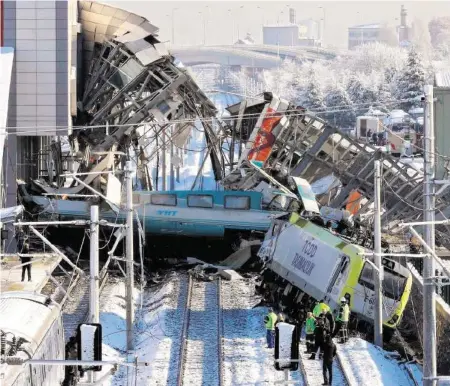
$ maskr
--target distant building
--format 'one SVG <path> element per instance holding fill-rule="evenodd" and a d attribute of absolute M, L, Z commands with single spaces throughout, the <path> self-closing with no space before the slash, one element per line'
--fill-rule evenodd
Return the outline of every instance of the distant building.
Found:
<path fill-rule="evenodd" d="M 411 28 L 407 23 L 407 11 L 406 9 L 402 4 L 400 14 L 400 25 L 394 28 L 385 23 L 377 23 L 358 25 L 349 28 L 348 37 L 348 48 L 352 49 L 360 45 L 377 42 L 395 46 L 408 47 L 410 44 L 411 34 Z"/>
<path fill-rule="evenodd" d="M 381 42 L 383 24 L 366 24 L 364 25 L 359 25 L 349 28 L 348 39 L 348 48 L 351 49 L 355 48 L 357 46 L 370 43 Z"/>
<path fill-rule="evenodd" d="M 298 22 L 299 28 L 299 37 L 303 39 L 310 39 L 318 41 L 321 39 L 320 32 L 320 23 L 312 19 L 307 19 Z"/>
<path fill-rule="evenodd" d="M 450 67 L 449 69 L 443 70 L 435 74 L 434 89 L 434 96 L 436 99 L 434 104 L 435 144 L 437 153 L 445 157 L 436 156 L 436 179 L 445 179 L 449 178 L 450 166 L 450 162 L 448 161 L 450 158 Z"/>
<path fill-rule="evenodd" d="M 289 23 L 263 26 L 263 44 L 268 45 L 293 46 L 316 46 L 320 45 L 320 26 L 318 22 L 311 19 L 308 19 L 297 22 L 296 17 L 295 9 L 289 9 Z"/>

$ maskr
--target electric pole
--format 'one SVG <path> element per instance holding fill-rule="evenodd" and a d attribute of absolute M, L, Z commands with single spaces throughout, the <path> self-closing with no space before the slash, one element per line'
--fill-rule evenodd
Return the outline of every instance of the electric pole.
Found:
<path fill-rule="evenodd" d="M 175 190 L 175 178 L 174 159 L 174 143 L 172 138 L 170 148 L 170 190 Z M 171 130 L 171 138 L 175 137 L 174 136 L 174 129 L 172 125 Z"/>
<path fill-rule="evenodd" d="M 90 303 L 89 307 L 90 315 L 90 323 L 99 323 L 99 207 L 94 204 L 91 208 L 90 237 Z M 95 382 L 96 376 L 94 371 L 89 371 L 88 377 L 90 382 Z"/>
<path fill-rule="evenodd" d="M 161 145 L 162 161 L 161 165 L 162 173 L 162 190 L 166 192 L 166 135 L 165 131 L 166 129 L 165 127 L 162 131 L 162 147 Z"/>
<path fill-rule="evenodd" d="M 373 278 L 375 285 L 375 299 L 374 322 L 374 343 L 381 348 L 383 347 L 383 337 L 382 314 L 382 284 L 383 276 L 382 278 L 381 249 L 381 173 L 381 162 L 377 159 L 374 163 L 375 172 L 374 177 L 374 254 L 374 263 L 377 269 L 373 269 Z"/>
<path fill-rule="evenodd" d="M 435 213 L 435 195 L 434 182 L 435 174 L 434 116 L 433 85 L 424 86 L 425 101 L 424 116 L 424 176 L 423 185 L 424 197 L 424 219 L 427 223 L 424 227 L 425 236 L 424 240 L 431 250 L 435 251 L 435 231 L 434 227 Z M 438 383 L 433 379 L 437 377 L 436 344 L 436 314 L 434 276 L 435 276 L 435 261 L 431 256 L 427 256 L 424 261 L 423 276 L 424 285 L 423 290 L 423 334 L 424 354 L 423 358 L 424 380 L 424 386 L 434 386 Z"/>
<path fill-rule="evenodd" d="M 90 323 L 99 323 L 99 289 L 99 208 L 96 204 L 91 207 L 90 239 Z"/>
<path fill-rule="evenodd" d="M 127 214 L 126 219 L 127 223 L 126 244 L 126 273 L 127 277 L 126 288 L 126 314 L 127 336 L 127 350 L 131 352 L 134 348 L 133 339 L 133 299 L 134 277 L 134 262 L 133 239 L 133 205 L 132 194 L 131 161 L 127 161 L 125 168 L 126 194 L 126 212 Z"/>

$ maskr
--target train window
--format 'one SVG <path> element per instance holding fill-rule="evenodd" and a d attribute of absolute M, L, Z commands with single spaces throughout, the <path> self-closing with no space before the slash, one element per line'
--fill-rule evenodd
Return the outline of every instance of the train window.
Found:
<path fill-rule="evenodd" d="M 212 208 L 213 206 L 213 197 L 210 195 L 188 195 L 187 198 L 187 204 L 189 207 L 208 208 Z"/>
<path fill-rule="evenodd" d="M 384 272 L 382 286 L 384 296 L 398 301 L 401 297 L 406 283 L 406 278 L 391 270 L 385 267 Z M 358 283 L 374 291 L 373 271 L 373 267 L 369 263 L 365 263 L 364 267 L 361 273 Z"/>
<path fill-rule="evenodd" d="M 168 206 L 176 206 L 177 204 L 177 198 L 175 194 L 152 194 L 151 197 L 151 204 L 155 205 Z"/>
<path fill-rule="evenodd" d="M 250 197 L 244 196 L 225 196 L 224 207 L 226 209 L 242 210 L 246 210 L 250 209 Z"/>

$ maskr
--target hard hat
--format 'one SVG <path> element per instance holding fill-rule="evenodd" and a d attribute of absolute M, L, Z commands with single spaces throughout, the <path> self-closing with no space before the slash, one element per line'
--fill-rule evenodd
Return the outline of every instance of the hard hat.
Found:
<path fill-rule="evenodd" d="M 346 298 L 344 297 L 343 297 L 339 300 L 342 302 L 347 302 Z"/>

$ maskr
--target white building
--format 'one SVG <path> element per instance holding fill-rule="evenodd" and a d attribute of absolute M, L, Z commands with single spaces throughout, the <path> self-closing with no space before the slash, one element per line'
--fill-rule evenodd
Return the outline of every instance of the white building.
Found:
<path fill-rule="evenodd" d="M 357 46 L 370 43 L 380 42 L 382 41 L 381 36 L 382 24 L 365 24 L 363 25 L 359 25 L 349 28 L 348 37 L 348 48 L 352 49 Z"/>

